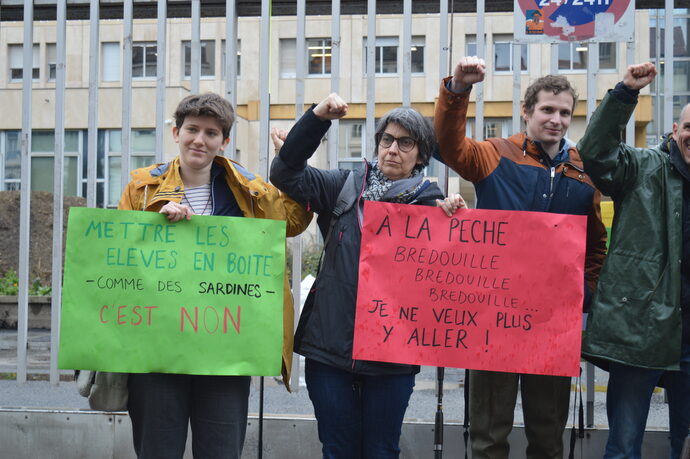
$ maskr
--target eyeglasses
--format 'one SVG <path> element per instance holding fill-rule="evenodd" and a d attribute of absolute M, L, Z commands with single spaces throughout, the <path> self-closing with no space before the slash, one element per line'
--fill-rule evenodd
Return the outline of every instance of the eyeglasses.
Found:
<path fill-rule="evenodd" d="M 397 138 L 387 133 L 379 134 L 378 145 L 384 148 L 388 148 L 392 146 L 393 142 L 397 142 L 398 147 L 400 151 L 404 152 L 408 152 L 412 150 L 415 146 L 417 142 L 415 139 L 406 136 Z"/>

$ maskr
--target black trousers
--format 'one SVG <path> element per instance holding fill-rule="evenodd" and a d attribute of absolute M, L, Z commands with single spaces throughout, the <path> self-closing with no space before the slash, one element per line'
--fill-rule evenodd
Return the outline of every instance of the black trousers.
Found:
<path fill-rule="evenodd" d="M 146 374 L 130 374 L 128 385 L 129 392 L 128 409 L 132 424 L 134 448 L 138 458 L 182 458 L 184 454 L 188 427 L 191 422 L 193 455 L 195 459 L 216 458 L 240 458 L 246 431 L 250 376 L 208 376 L 150 373 Z"/>

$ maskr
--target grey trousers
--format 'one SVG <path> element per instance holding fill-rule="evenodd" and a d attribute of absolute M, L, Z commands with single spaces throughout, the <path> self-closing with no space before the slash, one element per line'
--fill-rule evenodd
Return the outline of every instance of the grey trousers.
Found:
<path fill-rule="evenodd" d="M 561 459 L 563 455 L 563 435 L 567 420 L 570 391 L 570 377 L 534 375 L 471 370 L 470 375 L 470 398 L 469 402 L 471 447 L 473 459 L 507 459 L 509 454 L 508 436 L 512 429 L 518 386 L 520 387 L 528 447 L 524 457 L 528 459 Z"/>

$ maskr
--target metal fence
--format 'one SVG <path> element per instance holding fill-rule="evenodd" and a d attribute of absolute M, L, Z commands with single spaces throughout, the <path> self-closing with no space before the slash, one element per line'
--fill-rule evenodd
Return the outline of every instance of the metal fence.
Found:
<path fill-rule="evenodd" d="M 34 2 L 24 2 L 23 13 L 24 36 L 23 45 L 21 156 L 21 186 L 18 330 L 17 339 L 17 382 L 22 385 L 27 379 L 27 356 L 30 210 L 32 131 L 32 57 Z M 57 351 L 59 341 L 62 267 L 63 175 L 65 132 L 66 52 L 67 0 L 54 2 L 56 10 L 55 30 L 56 34 L 54 203 L 53 208 L 53 251 L 50 382 L 58 385 Z M 88 105 L 82 109 L 88 111 L 88 152 L 85 196 L 89 207 L 96 207 L 96 175 L 99 96 L 99 22 L 101 2 L 92 1 L 89 5 Z M 271 1 L 260 1 L 260 71 L 258 77 L 260 100 L 259 173 L 268 177 L 269 159 L 269 128 L 270 116 L 269 83 L 271 18 Z M 122 3 L 123 62 L 122 89 L 122 152 L 121 185 L 127 184 L 130 170 L 132 99 L 132 33 L 134 14 L 134 1 L 127 0 Z M 156 4 L 157 42 L 160 50 L 167 48 L 168 6 L 178 8 L 183 2 L 191 8 L 191 92 L 199 91 L 201 42 L 200 37 L 202 5 L 200 0 L 169 2 L 158 0 Z M 366 122 L 367 132 L 374 132 L 376 90 L 377 81 L 374 66 L 377 9 L 383 2 L 368 0 L 366 4 L 367 31 Z M 451 72 L 453 2 L 439 1 L 437 11 L 441 46 L 437 80 Z M 163 161 L 163 134 L 165 127 L 165 97 L 167 64 L 164 53 L 159 53 L 156 65 L 156 102 L 155 106 L 156 160 Z M 413 8 L 412 0 L 403 0 L 402 104 L 409 106 L 411 102 L 411 49 Z M 333 0 L 330 4 L 332 54 L 330 88 L 334 93 L 340 90 L 341 0 Z M 236 56 L 238 1 L 228 0 L 225 5 L 225 56 Z M 587 107 L 588 119 L 595 106 L 598 47 L 591 43 L 587 71 L 588 90 Z M 294 107 L 296 120 L 303 113 L 305 100 L 306 59 L 297 58 Z M 296 55 L 306 56 L 305 24 L 307 0 L 296 0 Z M 237 102 L 237 60 L 225 58 L 225 96 L 234 106 Z M 478 0 L 476 4 L 477 34 L 477 55 L 487 56 L 484 39 L 485 1 Z M 519 110 L 521 93 L 520 72 L 513 72 L 513 131 L 518 132 L 520 124 Z M 328 140 L 328 163 L 332 168 L 337 165 L 338 122 L 334 122 Z M 483 84 L 478 84 L 476 90 L 476 133 L 483 133 L 484 107 Z M 301 240 L 298 236 L 291 241 L 295 259 L 293 263 L 293 286 L 299 286 L 301 279 L 300 264 Z M 669 90 L 664 95 L 665 118 L 668 129 L 672 118 L 673 91 Z M 667 60 L 673 56 L 673 27 L 666 27 L 664 48 Z M 558 73 L 558 45 L 552 45 L 550 59 L 552 73 Z M 591 426 L 594 391 L 587 390 L 588 422 Z M 668 25 L 673 21 L 673 1 L 666 0 L 665 20 Z M 627 43 L 626 63 L 632 63 L 636 43 Z M 634 120 L 630 120 L 627 131 L 627 143 L 634 143 Z M 664 88 L 673 88 L 673 72 L 665 72 Z M 513 60 L 519 62 L 522 44 L 512 46 Z M 236 133 L 234 126 L 228 151 L 235 152 Z M 593 372 L 589 366 L 586 387 L 594 387 Z M 374 151 L 373 137 L 369 136 L 366 151 Z M 442 187 L 446 185 L 446 175 L 439 176 Z M 299 288 L 295 288 L 293 292 L 299 305 Z M 299 377 L 299 368 L 293 368 L 293 377 Z M 85 2 L 76 2 L 81 9 Z M 102 2 L 110 7 L 114 2 Z"/>

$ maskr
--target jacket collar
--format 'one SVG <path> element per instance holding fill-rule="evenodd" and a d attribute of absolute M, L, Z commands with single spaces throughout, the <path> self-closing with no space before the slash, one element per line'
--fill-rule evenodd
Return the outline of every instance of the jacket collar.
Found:
<path fill-rule="evenodd" d="M 685 161 L 674 139 L 668 134 L 663 140 L 660 149 L 669 153 L 670 155 L 670 162 L 679 173 L 683 177 L 685 181 L 690 182 L 690 169 L 688 165 Z"/>
<path fill-rule="evenodd" d="M 547 153 L 542 148 L 541 143 L 527 136 L 525 132 L 514 135 L 513 137 L 523 151 L 523 155 L 529 155 L 538 160 L 543 158 L 547 165 L 554 165 L 553 162 Z M 560 142 L 559 147 L 559 152 L 557 156 L 563 155 L 563 162 L 578 161 L 579 157 L 572 143 L 563 138 Z"/>

